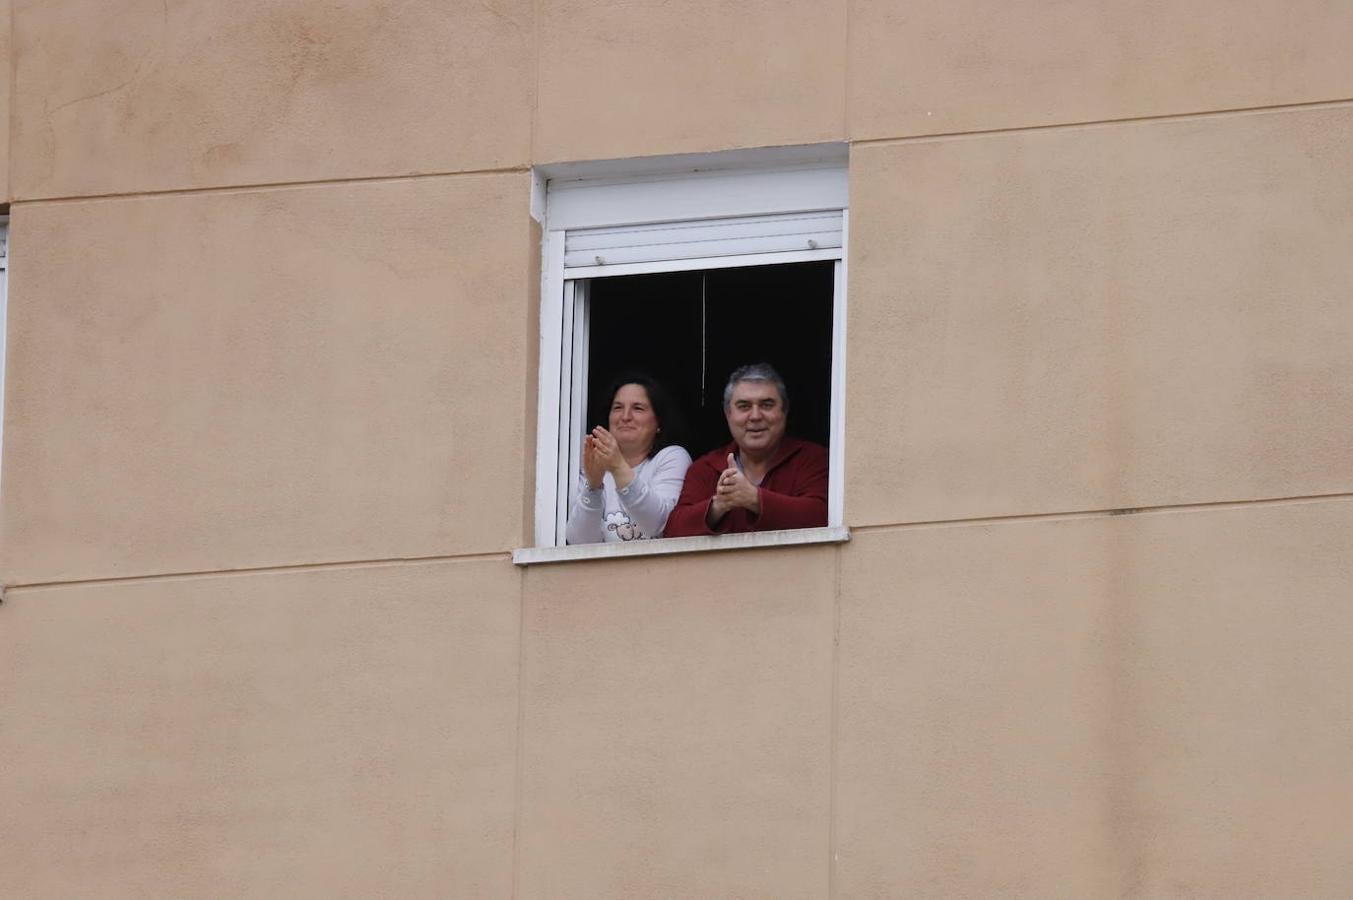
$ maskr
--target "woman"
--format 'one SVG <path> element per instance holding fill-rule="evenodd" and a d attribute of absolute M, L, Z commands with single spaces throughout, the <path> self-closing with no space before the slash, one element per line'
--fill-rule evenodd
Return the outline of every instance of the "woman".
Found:
<path fill-rule="evenodd" d="M 583 438 L 581 472 L 567 523 L 566 537 L 569 544 L 639 540 L 661 537 L 667 519 L 679 496 L 691 459 L 686 450 L 676 444 L 676 414 L 662 388 L 649 377 L 635 374 L 621 377 L 610 388 L 609 428 L 598 426 Z"/>

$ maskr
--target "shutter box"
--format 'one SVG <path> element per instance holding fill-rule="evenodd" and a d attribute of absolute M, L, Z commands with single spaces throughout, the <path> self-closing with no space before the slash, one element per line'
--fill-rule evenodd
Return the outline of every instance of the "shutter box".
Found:
<path fill-rule="evenodd" d="M 569 230 L 565 237 L 564 269 L 589 267 L 842 248 L 843 213 L 839 210 L 819 212 L 737 217 L 631 226 Z"/>

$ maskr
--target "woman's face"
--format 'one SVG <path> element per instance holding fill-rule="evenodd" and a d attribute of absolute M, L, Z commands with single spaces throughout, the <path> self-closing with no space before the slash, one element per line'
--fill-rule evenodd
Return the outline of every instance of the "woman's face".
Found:
<path fill-rule="evenodd" d="M 647 391 L 639 384 L 624 384 L 616 393 L 612 400 L 609 416 L 609 429 L 616 439 L 623 453 L 628 456 L 638 454 L 647 455 L 653 445 L 659 426 L 657 417 L 653 410 Z"/>

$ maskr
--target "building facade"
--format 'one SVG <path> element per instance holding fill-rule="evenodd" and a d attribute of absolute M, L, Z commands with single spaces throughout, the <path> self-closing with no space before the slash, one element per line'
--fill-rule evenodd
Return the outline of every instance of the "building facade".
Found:
<path fill-rule="evenodd" d="M 1353 5 L 1339 0 L 1144 2 L 432 0 L 5 0 L 0 187 L 10 212 L 0 514 L 0 866 L 7 896 L 776 897 L 1338 897 L 1353 894 L 1353 602 Z M 549 282 L 542 200 L 553 172 L 623 173 L 653 156 L 693 169 L 692 154 L 820 147 L 848 173 L 843 354 L 836 411 L 842 541 L 518 564 L 538 539 L 540 395 Z"/>

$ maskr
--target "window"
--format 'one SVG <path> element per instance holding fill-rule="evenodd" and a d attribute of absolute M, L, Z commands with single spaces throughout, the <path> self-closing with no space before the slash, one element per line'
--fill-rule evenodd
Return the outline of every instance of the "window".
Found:
<path fill-rule="evenodd" d="M 845 287 L 845 252 L 848 223 L 845 148 L 832 145 L 551 167 L 538 173 L 534 213 L 543 225 L 541 339 L 534 548 L 513 555 L 519 564 L 583 556 L 703 549 L 728 538 L 685 538 L 617 545 L 564 548 L 564 529 L 579 466 L 582 434 L 605 416 L 605 389 L 616 373 L 635 368 L 651 373 L 669 389 L 690 421 L 689 450 L 694 458 L 728 440 L 721 395 L 730 370 L 745 363 L 768 361 L 784 375 L 791 397 L 790 432 L 828 446 L 831 465 L 827 529 L 781 541 L 844 539 L 842 508 Z M 738 535 L 738 544 L 774 542 L 763 535 Z"/>

